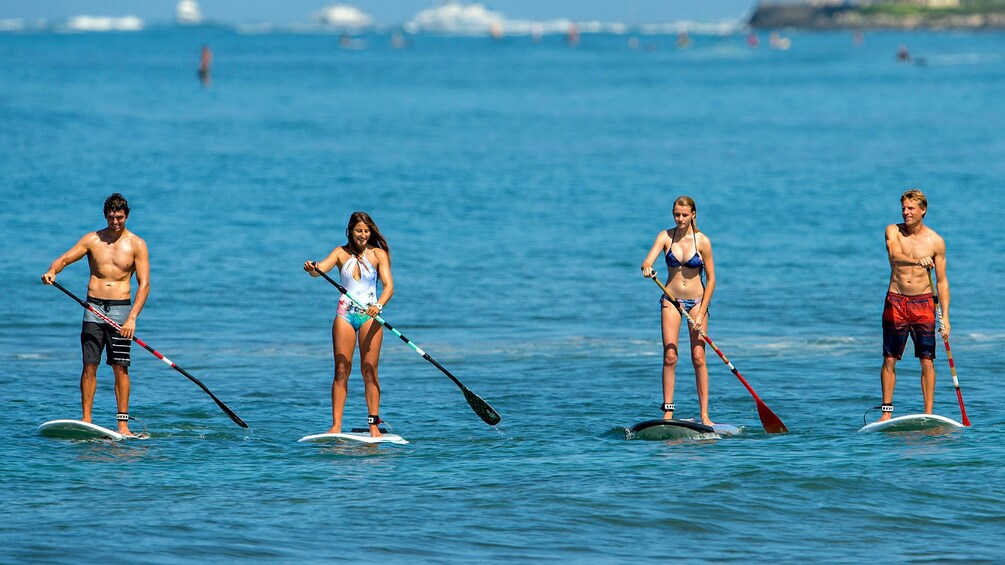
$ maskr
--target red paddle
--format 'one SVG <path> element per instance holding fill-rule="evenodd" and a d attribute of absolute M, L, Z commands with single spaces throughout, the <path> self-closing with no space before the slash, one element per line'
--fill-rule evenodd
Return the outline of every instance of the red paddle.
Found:
<path fill-rule="evenodd" d="M 197 385 L 212 398 L 212 399 L 236 424 L 243 428 L 248 428 L 247 424 L 234 412 L 219 399 L 201 382 L 182 368 L 178 366 L 172 361 L 134 335 L 133 340 L 151 353 L 156 357 L 186 377 Z M 105 322 L 117 330 L 121 331 L 121 326 L 112 319 L 105 315 L 88 303 L 81 300 L 71 292 L 55 281 L 52 281 L 52 285 L 74 300 L 80 305 L 100 318 Z"/>
<path fill-rule="evenodd" d="M 949 365 L 961 412 L 963 425 L 969 427 L 971 424 L 967 415 L 960 387 L 958 381 L 957 372 L 951 351 L 948 336 L 943 336 L 943 339 L 947 355 Z M 931 271 L 929 271 L 929 276 L 934 299 L 939 326 L 943 327 L 943 320 L 942 309 L 938 299 L 937 287 L 934 281 L 933 276 Z"/>
<path fill-rule="evenodd" d="M 718 355 L 740 381 L 752 396 L 755 401 L 762 426 L 767 433 L 782 433 L 788 431 L 783 423 L 760 398 L 750 385 L 702 329 L 698 331 L 704 340 Z M 696 322 L 684 308 L 672 295 L 666 287 L 653 275 L 653 280 L 686 318 L 693 327 L 698 327 Z"/>

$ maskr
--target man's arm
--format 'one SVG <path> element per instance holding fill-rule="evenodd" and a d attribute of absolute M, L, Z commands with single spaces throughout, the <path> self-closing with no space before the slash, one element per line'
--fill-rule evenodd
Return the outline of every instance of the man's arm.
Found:
<path fill-rule="evenodd" d="M 933 266 L 933 257 L 914 258 L 904 252 L 902 248 L 900 237 L 900 229 L 898 225 L 892 224 L 886 228 L 886 246 L 891 264 L 898 264 L 904 266 L 919 266 L 929 268 Z"/>
<path fill-rule="evenodd" d="M 80 239 L 77 243 L 58 258 L 51 264 L 48 271 L 41 275 L 41 279 L 44 284 L 49 285 L 56 279 L 56 275 L 62 271 L 67 266 L 79 260 L 88 254 L 88 241 L 93 237 L 93 233 L 89 233 Z"/>
<path fill-rule="evenodd" d="M 939 236 L 935 245 L 934 266 L 938 291 L 939 304 L 942 311 L 942 325 L 941 332 L 944 338 L 948 338 L 950 331 L 950 319 L 949 315 L 950 307 L 950 288 L 948 279 L 946 273 L 946 248 L 944 240 Z"/>
<path fill-rule="evenodd" d="M 145 241 L 137 237 L 134 255 L 134 272 L 138 286 L 132 308 L 127 318 L 121 326 L 120 336 L 131 340 L 135 334 L 136 321 L 145 304 L 150 291 L 149 277 L 150 273 L 148 251 Z"/>

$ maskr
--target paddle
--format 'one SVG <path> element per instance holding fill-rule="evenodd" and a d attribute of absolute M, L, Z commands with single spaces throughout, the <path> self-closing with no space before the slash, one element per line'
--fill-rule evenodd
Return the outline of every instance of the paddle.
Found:
<path fill-rule="evenodd" d="M 962 416 L 962 423 L 968 427 L 971 425 L 965 409 L 962 393 L 959 384 L 955 364 L 952 355 L 948 337 L 943 335 L 943 339 L 947 355 L 948 361 Z M 929 269 L 929 278 L 933 294 L 933 299 L 936 306 L 936 311 L 939 327 L 943 326 L 943 317 L 941 305 L 938 298 L 937 287 L 935 283 L 932 271 Z"/>
<path fill-rule="evenodd" d="M 407 345 L 436 367 L 454 382 L 461 390 L 468 403 L 475 413 L 485 422 L 490 425 L 497 425 L 501 420 L 501 416 L 486 402 L 466 387 L 451 373 L 378 315 L 373 318 L 398 337 Z M 333 285 L 343 294 L 362 308 L 366 309 L 367 305 L 363 304 L 349 294 L 345 288 L 319 269 L 316 262 L 312 262 L 315 271 Z"/>
<path fill-rule="evenodd" d="M 163 362 L 182 374 L 197 385 L 212 398 L 221 409 L 238 425 L 243 428 L 249 427 L 243 420 L 220 400 L 201 382 L 179 366 L 134 335 L 133 340 Z M 113 320 L 102 313 L 88 303 L 81 300 L 57 282 L 52 280 L 52 285 L 56 287 L 83 307 L 91 312 L 103 320 L 117 330 L 121 332 L 121 326 Z"/>
<path fill-rule="evenodd" d="M 752 396 L 755 401 L 760 420 L 764 429 L 767 433 L 780 433 L 788 431 L 778 416 L 776 416 L 760 398 L 750 385 L 702 329 L 698 331 L 704 340 L 726 364 Z M 652 279 L 661 289 L 664 293 L 677 307 L 693 327 L 698 327 L 695 321 L 679 302 L 678 303 L 666 287 L 656 278 L 654 270 Z"/>

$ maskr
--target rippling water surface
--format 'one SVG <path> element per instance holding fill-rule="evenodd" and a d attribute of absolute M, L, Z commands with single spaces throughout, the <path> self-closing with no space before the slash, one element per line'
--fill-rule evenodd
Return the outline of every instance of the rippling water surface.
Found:
<path fill-rule="evenodd" d="M 364 50 L 339 50 L 337 36 L 239 35 L 222 30 L 155 29 L 133 34 L 0 34 L 0 208 L 5 316 L 0 321 L 0 486 L 0 560 L 7 562 L 389 561 L 400 562 L 933 561 L 996 562 L 1005 551 L 1002 354 L 1003 228 L 1005 36 L 990 34 L 870 34 L 859 48 L 844 34 L 794 35 L 788 52 L 747 48 L 742 37 L 696 37 L 691 50 L 676 50 L 668 37 L 647 37 L 633 50 L 624 36 L 586 36 L 576 50 L 555 39 L 414 37 L 409 49 L 392 50 L 386 36 L 368 36 Z M 252 426 L 240 430 L 195 385 L 135 347 L 131 411 L 153 436 L 144 442 L 63 442 L 36 435 L 43 420 L 79 417 L 79 307 L 37 278 L 80 234 L 103 226 L 100 202 L 112 191 L 124 192 L 133 206 L 128 226 L 149 242 L 153 286 L 137 334 L 197 377 Z M 929 222 L 949 243 L 954 355 L 973 428 L 941 434 L 857 434 L 866 410 L 879 403 L 880 314 L 888 276 L 882 233 L 899 215 L 899 194 L 917 185 L 930 196 Z M 346 218 L 356 208 L 371 212 L 392 245 L 396 293 L 384 316 L 503 415 L 497 428 L 482 424 L 447 377 L 395 339 L 384 340 L 382 416 L 412 443 L 404 447 L 306 446 L 295 441 L 330 425 L 330 325 L 338 293 L 299 268 L 342 242 Z M 676 443 L 626 441 L 627 426 L 660 415 L 658 291 L 637 269 L 679 193 L 696 197 L 701 227 L 712 237 L 719 279 L 709 332 L 791 433 L 764 434 L 750 393 L 710 354 L 712 418 L 745 428 L 738 438 Z M 897 413 L 921 411 L 917 363 L 909 357 L 900 365 Z M 939 351 L 936 412 L 960 418 L 944 355 Z M 100 369 L 95 422 L 115 423 L 110 370 Z M 193 71 L 203 41 L 216 53 L 212 86 L 201 88 Z M 683 370 L 676 395 L 680 416 L 696 416 L 693 379 Z M 366 417 L 360 378 L 354 374 L 345 414 L 360 426 Z M 77 263 L 59 277 L 73 292 L 85 293 L 86 267 Z M 893 53 L 902 42 L 927 65 L 897 65 Z"/>

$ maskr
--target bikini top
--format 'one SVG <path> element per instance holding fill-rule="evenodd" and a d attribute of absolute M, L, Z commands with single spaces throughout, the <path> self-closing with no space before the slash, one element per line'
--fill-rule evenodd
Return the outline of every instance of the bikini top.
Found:
<path fill-rule="evenodd" d="M 693 232 L 695 247 L 695 252 L 692 257 L 682 264 L 673 254 L 671 246 L 665 253 L 665 259 L 667 266 L 671 268 L 682 267 L 686 267 L 694 269 L 701 269 L 703 266 L 703 262 L 697 250 L 697 245 L 696 234 Z M 676 232 L 676 228 L 675 227 L 672 234 L 667 230 L 672 242 Z"/>

